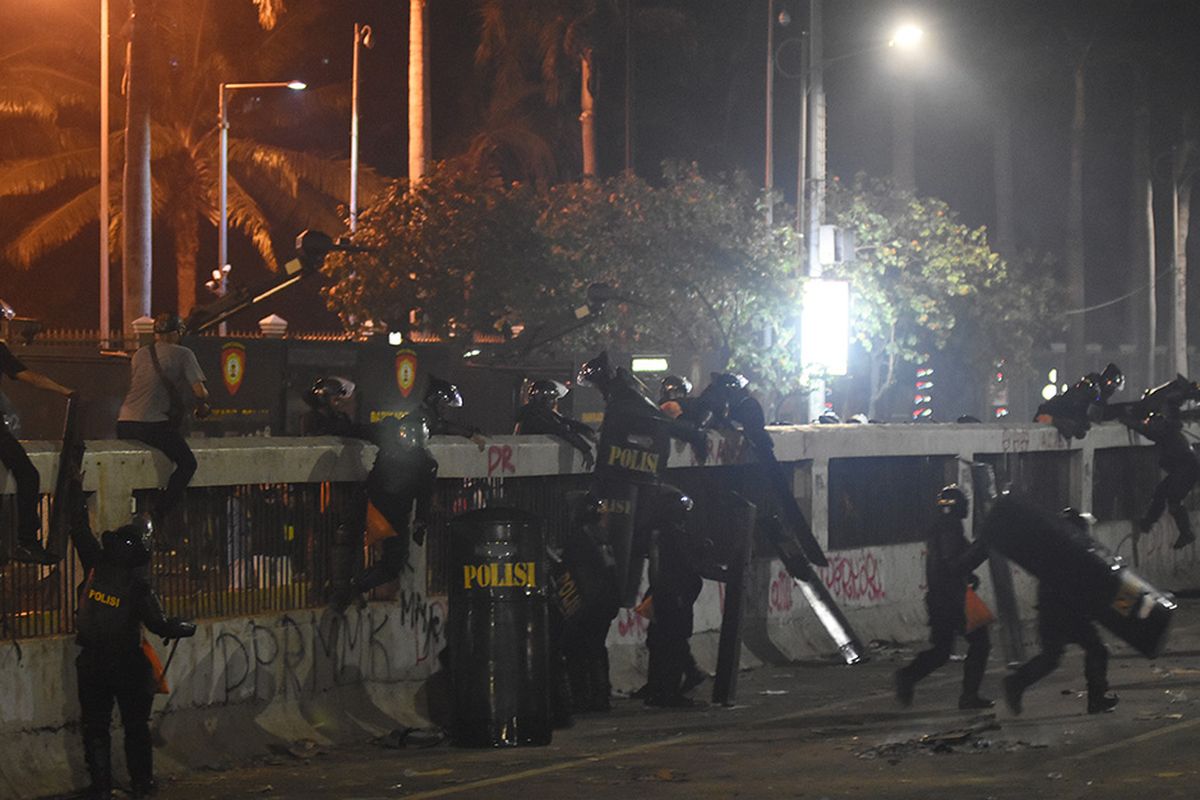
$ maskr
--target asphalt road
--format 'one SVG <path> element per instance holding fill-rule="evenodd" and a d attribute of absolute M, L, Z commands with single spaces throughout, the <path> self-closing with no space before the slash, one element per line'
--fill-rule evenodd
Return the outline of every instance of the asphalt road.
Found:
<path fill-rule="evenodd" d="M 959 712 L 956 707 L 961 663 L 952 663 L 918 686 L 915 705 L 905 710 L 893 700 L 891 672 L 912 654 L 912 649 L 878 648 L 870 662 L 852 668 L 826 661 L 765 668 L 741 674 L 737 706 L 665 711 L 620 698 L 611 714 L 582 716 L 571 729 L 556 732 L 551 746 L 488 750 L 459 749 L 448 746 L 393 749 L 369 742 L 353 748 L 324 749 L 299 743 L 292 750 L 224 773 L 206 772 L 165 783 L 161 796 L 173 800 L 236 798 L 629 798 L 956 798 L 1190 798 L 1199 797 L 1197 755 L 1200 751 L 1200 601 L 1184 600 L 1166 654 L 1152 662 L 1107 638 L 1113 653 L 1108 676 L 1122 700 L 1114 714 L 1086 715 L 1083 696 L 1082 653 L 1071 648 L 1059 671 L 1026 693 L 1024 715 L 1014 717 L 999 701 L 994 713 Z M 999 699 L 1004 667 L 994 661 L 983 692 Z"/>

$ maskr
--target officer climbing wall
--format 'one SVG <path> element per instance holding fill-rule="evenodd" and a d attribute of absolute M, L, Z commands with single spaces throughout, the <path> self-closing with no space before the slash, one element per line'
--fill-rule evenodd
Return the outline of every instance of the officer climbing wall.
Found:
<path fill-rule="evenodd" d="M 1179 549 L 1195 542 L 1188 509 L 1182 504 L 1200 477 L 1200 463 L 1184 435 L 1180 409 L 1184 402 L 1200 399 L 1200 385 L 1179 375 L 1171 382 L 1147 391 L 1142 399 L 1135 403 L 1114 407 L 1118 419 L 1129 428 L 1155 443 L 1160 468 L 1166 473 L 1155 488 L 1148 508 L 1139 522 L 1141 532 L 1149 532 L 1165 510 L 1169 511 L 1179 531 L 1172 548 Z"/>
<path fill-rule="evenodd" d="M 540 379 L 531 382 L 526 403 L 518 410 L 514 430 L 515 435 L 543 434 L 556 437 L 568 443 L 582 454 L 584 469 L 591 470 L 595 463 L 592 446 L 596 439 L 596 432 L 584 423 L 558 413 L 558 402 L 570 391 L 562 383 L 547 379 Z"/>
<path fill-rule="evenodd" d="M 1087 688 L 1087 710 L 1089 714 L 1113 711 L 1119 699 L 1108 692 L 1107 669 L 1108 651 L 1089 616 L 1072 608 L 1063 594 L 1063 588 L 1051 580 L 1039 580 L 1037 594 L 1038 624 L 1041 652 L 1004 679 L 1005 702 L 1013 713 L 1021 714 L 1023 693 L 1031 686 L 1057 669 L 1068 643 L 1077 643 L 1085 652 L 1084 672 Z M 1087 532 L 1092 515 L 1084 515 L 1071 507 L 1062 511 L 1065 533 L 1079 541 L 1079 546 L 1086 549 L 1091 545 Z"/>
<path fill-rule="evenodd" d="M 104 532 L 98 544 L 89 527 L 86 510 L 81 507 L 71 528 L 71 538 L 87 576 L 80 589 L 77 617 L 77 642 L 82 648 L 76 662 L 85 759 L 91 780 L 91 799 L 104 800 L 111 797 L 112 782 L 110 725 L 114 699 L 118 706 L 124 731 L 125 754 L 134 798 L 147 797 L 155 792 L 149 716 L 159 678 L 143 650 L 142 626 L 167 640 L 193 636 L 196 625 L 165 616 L 161 603 L 149 581 L 152 529 L 149 519 L 142 516 L 116 530 Z"/>
<path fill-rule="evenodd" d="M 672 437 L 691 444 L 698 460 L 705 461 L 707 438 L 696 426 L 667 417 L 647 395 L 646 387 L 627 370 L 612 367 L 605 352 L 581 366 L 577 382 L 597 388 L 605 400 L 605 417 L 600 431 L 597 461 L 589 509 L 568 538 L 566 553 L 585 605 L 577 625 L 564 645 L 570 660 L 573 693 L 579 710 L 607 710 L 610 692 L 605 638 L 620 605 L 632 606 L 636 600 L 644 561 L 656 542 L 658 556 L 651 580 L 656 622 L 661 633 L 650 647 L 655 666 L 650 677 L 650 704 L 679 705 L 693 604 L 700 579 L 682 560 L 683 519 L 692 502 L 682 492 L 659 482 L 667 464 Z"/>
<path fill-rule="evenodd" d="M 961 710 L 991 708 L 993 701 L 980 697 L 979 692 L 991 646 L 986 625 L 967 633 L 965 607 L 968 586 L 976 582 L 973 572 L 986 558 L 986 549 L 981 540 L 969 544 L 964 534 L 963 523 L 969 512 L 969 503 L 964 493 L 954 484 L 941 489 L 937 497 L 938 517 L 928 534 L 926 561 L 926 599 L 932 647 L 918 654 L 910 664 L 895 673 L 896 697 L 903 706 L 911 705 L 916 683 L 948 662 L 956 635 L 963 635 L 968 643 L 968 651 L 964 665 L 962 689 L 958 705 Z"/>
<path fill-rule="evenodd" d="M 428 449 L 431 422 L 440 421 L 439 405 L 462 406 L 461 396 L 453 385 L 433 378 L 421 405 L 401 418 L 389 416 L 369 425 L 355 424 L 345 409 L 356 391 L 353 383 L 343 377 L 318 378 L 304 400 L 311 407 L 301 424 L 308 435 L 333 435 L 360 438 L 375 444 L 379 450 L 365 484 L 365 497 L 352 499 L 352 508 L 364 510 L 340 524 L 335 542 L 331 605 L 340 612 L 371 589 L 397 579 L 407 562 L 409 538 L 422 545 L 429 524 L 438 466 Z M 366 535 L 368 544 L 381 543 L 381 557 L 365 570 L 352 575 Z M 475 432 L 464 429 L 463 435 L 472 436 Z M 366 502 L 378 513 L 372 516 Z M 378 518 L 376 526 L 367 522 Z"/>

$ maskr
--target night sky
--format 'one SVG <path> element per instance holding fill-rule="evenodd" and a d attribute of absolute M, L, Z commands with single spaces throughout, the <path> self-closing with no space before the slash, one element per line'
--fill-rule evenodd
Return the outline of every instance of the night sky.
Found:
<path fill-rule="evenodd" d="M 1189 2 L 1078 0 L 950 0 L 905 5 L 877 0 L 825 0 L 825 42 L 830 173 L 848 178 L 861 171 L 884 178 L 891 173 L 893 105 L 901 80 L 911 84 L 917 132 L 915 157 L 917 192 L 944 198 L 968 224 L 995 226 L 992 145 L 999 115 L 1012 122 L 1016 248 L 1063 262 L 1073 64 L 1086 51 L 1085 237 L 1089 304 L 1101 303 L 1140 285 L 1129 273 L 1134 109 L 1141 100 L 1150 108 L 1159 238 L 1169 236 L 1170 148 L 1184 140 L 1200 109 L 1200 4 Z M 707 173 L 741 170 L 763 180 L 767 0 L 636 0 L 633 143 L 637 173 L 653 179 L 663 159 L 696 160 Z M 348 94 L 353 21 L 372 24 L 377 44 L 362 57 L 361 158 L 385 175 L 402 176 L 406 169 L 407 4 L 396 0 L 291 1 L 288 14 L 313 11 L 289 75 L 247 75 L 246 81 L 301 77 L 327 94 Z M 480 20 L 470 0 L 431 0 L 433 130 L 435 158 L 458 155 L 480 127 L 488 90 L 472 61 Z M 41 317 L 54 327 L 87 327 L 95 324 L 95 226 L 80 242 L 62 247 L 34 272 L 21 273 L 0 260 L 0 293 L 23 314 Z M 794 75 L 796 40 L 807 21 L 804 0 L 777 0 L 775 9 L 789 12 L 790 25 L 776 27 L 779 67 L 775 87 L 776 186 L 790 203 L 795 195 L 798 88 Z M 605 39 L 597 85 L 602 174 L 623 168 L 624 50 L 619 30 Z M 0 21 L 12 32 L 2 50 L 50 24 L 95 53 L 96 20 L 67 0 L 34 4 L 0 0 Z M 347 154 L 348 110 L 261 135 L 342 159 Z M 337 326 L 336 320 L 322 309 L 314 283 L 283 295 L 270 307 L 246 314 L 244 327 L 273 310 L 288 318 L 298 330 Z M 897 21 L 912 19 L 925 27 L 927 48 L 919 63 L 902 66 L 883 44 Z M 1089 340 L 1125 341 L 1133 301 L 1145 303 L 1143 295 L 1088 315 Z M 249 267 L 250 247 L 234 236 L 231 257 L 250 281 L 267 277 Z M 9 233 L 23 211 L 22 200 L 0 201 L 0 236 Z M 43 290 L 47 269 L 81 287 L 73 296 Z M 156 282 L 156 309 L 173 297 L 173 269 L 166 269 Z M 565 141 L 560 157 L 564 172 L 578 171 L 578 146 Z M 215 262 L 215 230 L 202 233 L 200 264 Z M 245 0 L 212 0 L 221 9 L 244 14 Z M 282 257 L 296 231 L 280 229 L 275 238 Z M 119 51 L 119 0 L 114 0 L 114 53 Z M 1160 281 L 1160 316 L 1166 316 L 1166 281 Z M 573 92 L 558 113 L 573 119 Z M 247 39 L 238 46 L 253 47 L 254 28 L 242 26 Z M 1166 268 L 1167 245 L 1160 241 L 1160 270 Z"/>

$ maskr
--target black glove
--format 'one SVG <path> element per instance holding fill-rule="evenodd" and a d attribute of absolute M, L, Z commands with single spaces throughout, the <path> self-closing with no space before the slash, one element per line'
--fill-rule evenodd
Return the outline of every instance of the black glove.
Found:
<path fill-rule="evenodd" d="M 203 419 L 209 416 L 211 412 L 211 407 L 209 403 L 203 399 L 197 402 L 194 411 L 194 416 L 198 419 Z"/>
<path fill-rule="evenodd" d="M 980 578 L 974 573 L 969 573 L 967 578 L 969 586 L 973 589 L 977 589 L 980 583 Z"/>
<path fill-rule="evenodd" d="M 190 638 L 196 633 L 197 628 L 195 623 L 186 621 L 176 618 L 168 619 L 169 634 L 164 637 L 164 641 L 175 639 Z"/>

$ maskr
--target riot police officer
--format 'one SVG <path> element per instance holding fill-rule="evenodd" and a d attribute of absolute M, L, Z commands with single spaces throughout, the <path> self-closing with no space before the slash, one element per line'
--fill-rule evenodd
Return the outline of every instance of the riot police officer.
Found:
<path fill-rule="evenodd" d="M 1084 673 L 1088 692 L 1087 709 L 1089 714 L 1112 711 L 1118 703 L 1117 696 L 1108 692 L 1107 669 L 1108 651 L 1089 617 L 1073 609 L 1054 581 L 1039 580 L 1037 593 L 1038 625 L 1041 651 L 1003 680 L 1006 705 L 1015 714 L 1021 714 L 1023 693 L 1031 686 L 1058 668 L 1067 643 L 1076 643 L 1085 651 Z M 1061 513 L 1069 536 L 1082 542 L 1084 549 L 1091 546 L 1087 531 L 1092 519 L 1073 508 L 1066 508 Z"/>
<path fill-rule="evenodd" d="M 693 504 L 681 491 L 660 483 L 667 464 L 672 437 L 690 443 L 700 461 L 706 458 L 707 436 L 695 426 L 670 418 L 648 397 L 645 385 L 625 369 L 612 367 L 606 352 L 581 365 L 577 382 L 597 388 L 605 399 L 605 417 L 599 433 L 598 456 L 589 509 L 567 539 L 566 555 L 583 598 L 584 610 L 577 614 L 568 653 L 576 705 L 584 710 L 607 710 L 610 690 L 605 637 L 620 605 L 633 606 L 645 559 L 653 547 L 659 556 L 652 560 L 651 588 L 659 634 L 649 645 L 655 666 L 651 673 L 650 705 L 684 705 L 680 689 L 687 663 L 681 656 L 691 632 L 691 613 L 701 579 L 685 562 L 683 517 Z"/>
<path fill-rule="evenodd" d="M 149 718 L 158 679 L 143 650 L 142 626 L 167 640 L 189 637 L 195 633 L 195 624 L 167 617 L 148 577 L 153 529 L 148 517 L 139 517 L 123 527 L 103 533 L 99 544 L 90 532 L 85 511 L 78 512 L 70 534 L 87 577 L 80 589 L 77 617 L 77 643 L 82 647 L 76 662 L 85 759 L 91 780 L 91 798 L 110 798 L 112 785 L 110 724 L 114 699 L 120 710 L 133 797 L 146 797 L 155 792 Z"/>
<path fill-rule="evenodd" d="M 457 386 L 445 380 L 430 376 L 429 383 L 421 403 L 413 413 L 421 415 L 424 419 L 430 435 L 442 435 L 457 436 L 469 439 L 481 450 L 485 448 L 486 442 L 478 427 L 459 423 L 445 418 L 444 413 L 447 408 L 462 408 L 463 400 Z"/>
<path fill-rule="evenodd" d="M 1155 488 L 1148 508 L 1138 524 L 1141 532 L 1149 532 L 1165 510 L 1169 511 L 1178 528 L 1178 535 L 1173 545 L 1173 549 L 1180 549 L 1193 543 L 1196 538 L 1191 526 L 1189 511 L 1182 503 L 1194 487 L 1200 474 L 1200 463 L 1184 435 L 1178 405 L 1168 403 L 1161 409 L 1140 418 L 1122 418 L 1123 424 L 1155 443 L 1160 467 L 1165 474 Z"/>
<path fill-rule="evenodd" d="M 948 662 L 955 637 L 962 634 L 968 643 L 959 706 L 962 710 L 990 708 L 995 703 L 978 695 L 991 645 L 986 625 L 966 633 L 965 605 L 968 586 L 976 582 L 973 572 L 988 556 L 982 541 L 967 542 L 962 525 L 969 512 L 969 501 L 957 485 L 951 484 L 943 488 L 937 495 L 938 516 L 928 535 L 926 561 L 926 599 L 932 647 L 918 654 L 910 664 L 895 673 L 896 697 L 903 706 L 911 705 L 916 683 Z"/>
<path fill-rule="evenodd" d="M 361 430 L 354 422 L 345 409 L 355 394 L 355 383 L 345 378 L 333 376 L 318 378 L 303 399 L 310 408 L 301 419 L 301 433 L 306 436 L 336 436 L 366 438 Z"/>
<path fill-rule="evenodd" d="M 596 439 L 596 432 L 588 425 L 560 414 L 557 407 L 559 402 L 570 391 L 561 382 L 547 379 L 531 381 L 527 395 L 527 401 L 518 411 L 514 429 L 514 435 L 531 434 L 545 434 L 561 439 L 569 444 L 582 454 L 584 469 L 591 470 L 595 462 L 591 445 Z"/>
<path fill-rule="evenodd" d="M 671 374 L 664 377 L 660 383 L 659 408 L 673 418 L 678 418 L 684 414 L 686 407 L 690 407 L 695 401 L 690 396 L 692 389 L 692 383 L 685 377 Z"/>

